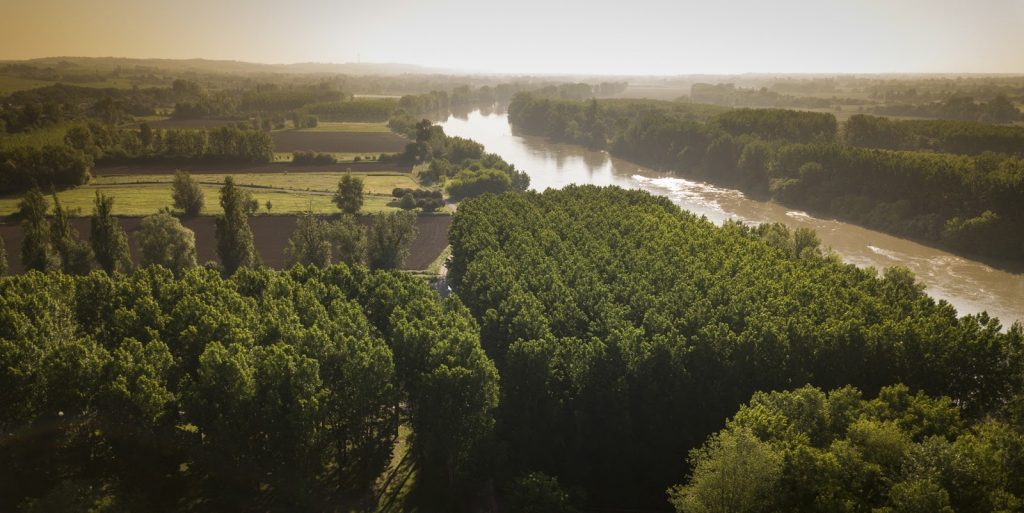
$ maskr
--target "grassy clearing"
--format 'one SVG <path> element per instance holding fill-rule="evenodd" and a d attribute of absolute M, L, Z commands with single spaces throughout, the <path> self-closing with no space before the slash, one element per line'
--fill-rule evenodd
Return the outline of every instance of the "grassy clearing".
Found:
<path fill-rule="evenodd" d="M 386 123 L 341 122 L 320 122 L 317 127 L 295 130 L 299 132 L 373 132 L 377 133 L 390 131 Z"/>
<path fill-rule="evenodd" d="M 58 196 L 65 207 L 83 216 L 91 215 L 95 192 L 99 191 L 114 198 L 114 215 L 125 216 L 139 216 L 153 214 L 161 209 L 172 205 L 171 191 L 167 183 L 145 184 L 121 184 L 103 185 L 92 183 L 85 186 L 60 192 Z M 332 201 L 333 192 L 310 192 L 239 185 L 250 192 L 259 203 L 257 214 L 295 214 L 309 210 L 319 214 L 333 214 L 339 211 Z M 387 204 L 394 199 L 390 196 L 367 194 L 364 200 L 363 212 L 370 213 L 397 210 Z M 202 215 L 214 215 L 220 213 L 218 198 L 220 186 L 202 184 L 206 200 Z M 17 211 L 20 198 L 0 198 L 0 216 L 7 216 Z M 265 205 L 268 200 L 272 202 L 272 209 L 268 212 Z"/>
<path fill-rule="evenodd" d="M 299 173 L 279 174 L 273 173 L 231 174 L 237 185 L 255 188 L 266 188 L 297 193 L 335 193 L 338 182 L 345 172 L 304 172 Z M 374 174 L 352 173 L 364 180 L 364 193 L 390 196 L 393 188 L 418 188 L 419 186 L 409 174 Z M 171 184 L 174 175 L 111 175 L 98 177 L 92 180 L 89 186 L 143 186 L 159 184 Z M 192 177 L 204 185 L 218 187 L 222 184 L 226 175 L 222 174 L 192 174 Z M 162 185 L 169 190 L 170 185 Z"/>

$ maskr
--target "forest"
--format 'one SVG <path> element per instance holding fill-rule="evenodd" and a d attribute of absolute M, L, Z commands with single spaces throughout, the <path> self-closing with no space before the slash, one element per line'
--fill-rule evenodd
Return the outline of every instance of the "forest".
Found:
<path fill-rule="evenodd" d="M 620 103 L 600 101 L 565 101 L 521 95 L 517 96 L 508 109 L 510 122 L 525 132 L 608 151 L 636 162 L 737 187 L 749 193 L 771 197 L 783 203 L 838 217 L 898 235 L 918 239 L 965 254 L 1019 262 L 1024 260 L 1024 241 L 1016 234 L 1024 216 L 1024 160 L 1020 156 L 994 152 L 1011 150 L 1022 128 L 949 121 L 896 121 L 856 115 L 840 127 L 831 114 L 773 109 L 735 109 L 697 117 L 675 102 L 645 103 L 625 110 Z"/>
<path fill-rule="evenodd" d="M 501 374 L 501 397 L 496 413 L 496 432 L 507 452 L 508 475 L 540 470 L 583 494 L 593 507 L 658 508 L 669 486 L 678 511 L 870 511 L 881 506 L 899 509 L 893 488 L 910 495 L 944 491 L 965 511 L 995 511 L 1020 502 L 1024 436 L 1020 414 L 1024 332 L 1019 324 L 1002 331 L 998 321 L 985 315 L 958 317 L 950 304 L 929 298 L 909 272 L 895 268 L 882 273 L 858 268 L 822 251 L 813 232 L 766 224 L 754 229 L 733 222 L 720 228 L 646 192 L 573 185 L 558 191 L 482 197 L 461 203 L 452 227 L 450 278 L 456 292 L 480 323 L 481 342 Z M 935 462 L 908 476 L 901 464 L 967 453 L 986 462 L 984 481 L 957 481 L 980 473 L 933 475 Z M 834 407 L 800 390 L 778 398 L 755 392 L 794 389 L 808 384 L 832 392 Z M 726 474 L 746 462 L 771 464 L 771 474 L 751 465 L 743 482 Z M 1006 452 L 984 446 L 1006 442 Z M 749 494 L 770 502 L 739 500 Z M 994 503 L 970 502 L 982 494 Z M 858 404 L 861 395 L 880 404 Z M 921 454 L 913 443 L 935 452 Z"/>

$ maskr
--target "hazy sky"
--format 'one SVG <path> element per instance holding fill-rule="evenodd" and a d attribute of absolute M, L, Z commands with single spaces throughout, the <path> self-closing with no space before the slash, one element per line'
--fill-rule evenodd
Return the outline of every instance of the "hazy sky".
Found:
<path fill-rule="evenodd" d="M 426 0 L 0 0 L 0 60 L 50 56 L 105 56 L 232 59 L 273 63 L 312 62 L 398 62 L 467 70 L 507 72 L 645 74 L 775 72 L 1024 72 L 1024 0 L 631 0 L 611 2 L 599 0 Z"/>

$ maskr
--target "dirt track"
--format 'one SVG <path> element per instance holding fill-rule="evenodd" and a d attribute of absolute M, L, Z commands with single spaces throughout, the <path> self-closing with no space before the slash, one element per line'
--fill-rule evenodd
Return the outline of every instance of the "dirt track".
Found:
<path fill-rule="evenodd" d="M 255 216 L 248 219 L 253 232 L 255 245 L 263 263 L 269 267 L 280 270 L 284 265 L 283 250 L 296 226 L 297 216 Z M 448 244 L 447 235 L 452 216 L 418 216 L 418 236 L 414 241 L 403 269 L 414 270 L 423 270 L 434 261 Z M 214 217 L 205 216 L 183 220 L 183 224 L 195 232 L 196 238 L 197 259 L 201 263 L 217 260 L 215 246 Z M 9 273 L 19 273 L 23 271 L 20 255 L 22 237 L 21 228 L 17 223 L 5 222 L 0 225 L 0 233 L 3 237 L 9 264 Z M 134 263 L 138 264 L 139 252 L 135 238 L 141 219 L 137 217 L 125 217 L 120 220 L 128 235 Z M 89 218 L 75 218 L 73 224 L 83 239 L 88 239 Z M 372 216 L 361 216 L 358 221 L 367 226 L 371 224 Z"/>

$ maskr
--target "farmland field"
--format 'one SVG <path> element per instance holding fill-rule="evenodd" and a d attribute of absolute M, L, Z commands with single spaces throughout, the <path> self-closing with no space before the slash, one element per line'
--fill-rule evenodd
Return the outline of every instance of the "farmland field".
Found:
<path fill-rule="evenodd" d="M 305 151 L 328 152 L 360 152 L 369 153 L 392 152 L 401 152 L 409 141 L 399 136 L 389 132 L 349 132 L 327 131 L 301 131 L 289 130 L 272 133 L 275 151 L 282 152 Z"/>

